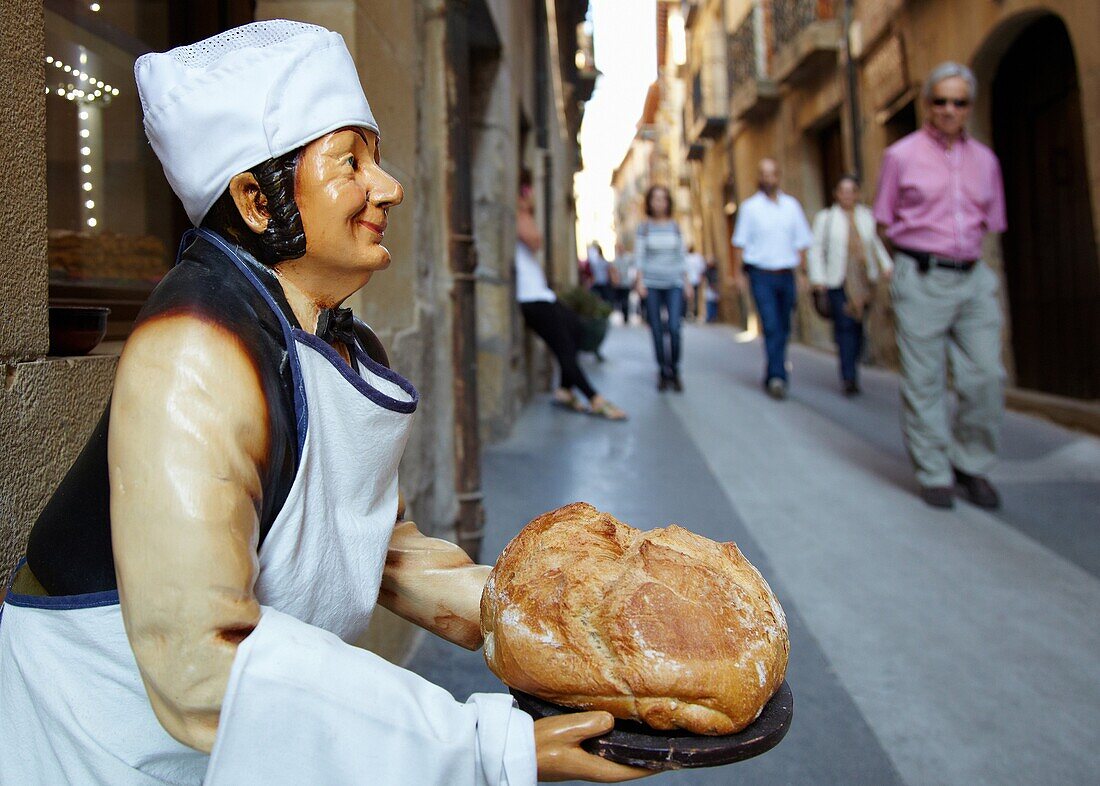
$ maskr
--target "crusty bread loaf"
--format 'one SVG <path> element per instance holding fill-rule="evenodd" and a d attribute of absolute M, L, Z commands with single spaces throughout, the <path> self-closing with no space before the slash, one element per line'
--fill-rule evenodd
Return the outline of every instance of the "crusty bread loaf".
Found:
<path fill-rule="evenodd" d="M 575 503 L 535 518 L 509 543 L 491 573 L 481 599 L 481 624 L 485 639 L 484 654 L 489 667 L 505 684 L 555 703 L 578 708 L 607 710 L 619 718 L 639 720 L 657 729 L 683 728 L 697 734 L 730 734 L 750 725 L 784 679 L 789 649 L 785 615 L 766 582 L 733 543 L 717 543 L 674 525 L 644 533 L 585 503 Z"/>

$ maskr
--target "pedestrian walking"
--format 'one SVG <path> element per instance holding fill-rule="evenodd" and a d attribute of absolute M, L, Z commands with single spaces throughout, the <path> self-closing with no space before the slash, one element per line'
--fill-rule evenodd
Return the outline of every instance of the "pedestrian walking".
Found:
<path fill-rule="evenodd" d="M 714 323 L 718 317 L 718 309 L 720 300 L 719 287 L 719 273 L 717 261 L 712 258 L 707 260 L 707 267 L 704 275 L 705 283 L 705 317 L 706 323 Z"/>
<path fill-rule="evenodd" d="M 557 359 L 560 371 L 559 385 L 552 395 L 554 404 L 572 411 L 595 415 L 611 420 L 626 420 L 627 414 L 596 391 L 580 366 L 577 357 L 582 327 L 579 317 L 560 303 L 554 291 L 548 286 L 544 272 L 535 255 L 542 246 L 543 238 L 534 215 L 534 203 L 529 172 L 522 173 L 517 209 L 517 237 L 515 261 L 516 281 L 516 295 L 525 324 L 543 340 Z M 586 406 L 573 390 L 578 390 L 589 400 Z"/>
<path fill-rule="evenodd" d="M 733 247 L 732 261 L 734 285 L 741 291 L 751 290 L 764 335 L 766 366 L 764 385 L 769 395 L 778 400 L 786 398 L 788 384 L 786 354 L 790 331 L 790 316 L 796 300 L 795 272 L 806 269 L 806 252 L 812 241 L 812 236 L 800 202 L 780 189 L 780 167 L 774 158 L 766 158 L 760 161 L 758 172 L 758 191 L 741 204 L 731 242 Z"/>
<path fill-rule="evenodd" d="M 633 254 L 625 250 L 621 244 L 616 244 L 616 256 L 612 263 L 613 306 L 621 312 L 624 326 L 630 323 L 630 294 L 632 290 L 636 273 Z"/>
<path fill-rule="evenodd" d="M 605 257 L 599 244 L 594 241 L 587 247 L 587 258 L 589 273 L 591 280 L 590 290 L 602 300 L 609 303 L 612 301 L 612 288 L 610 264 Z"/>
<path fill-rule="evenodd" d="M 694 245 L 689 245 L 686 257 L 687 281 L 690 305 L 685 304 L 685 313 L 690 315 L 693 321 L 697 320 L 700 314 L 701 303 L 703 299 L 701 290 L 703 279 L 707 266 L 707 262 L 703 255 L 697 252 Z"/>
<path fill-rule="evenodd" d="M 991 509 L 999 506 L 999 495 L 985 476 L 995 461 L 1004 403 L 1004 371 L 1001 361 L 1002 313 L 998 302 L 999 278 L 981 259 L 984 235 L 1006 230 L 1005 203 L 1000 166 L 994 152 L 968 135 L 967 126 L 977 82 L 969 67 L 948 61 L 933 69 L 921 90 L 928 120 L 922 128 L 891 145 L 885 152 L 873 214 L 893 249 L 895 266 L 892 288 L 901 371 L 902 422 L 905 441 L 920 484 L 922 500 L 934 507 L 951 508 L 955 486 L 974 504 Z M 959 403 L 951 427 L 948 423 L 945 363 L 949 362 Z"/>
<path fill-rule="evenodd" d="M 682 234 L 672 215 L 671 194 L 665 186 L 656 185 L 649 188 L 645 196 L 644 206 L 647 218 L 637 229 L 635 245 L 635 262 L 639 272 L 637 290 L 646 305 L 646 313 L 653 337 L 658 368 L 658 389 L 662 391 L 671 388 L 679 393 L 683 388 L 679 367 L 681 348 L 681 329 L 686 281 L 686 255 Z"/>
<path fill-rule="evenodd" d="M 845 395 L 857 395 L 860 391 L 858 380 L 858 364 L 864 341 L 863 321 L 875 298 L 875 285 L 881 279 L 889 280 L 894 265 L 876 232 L 875 220 L 870 210 L 860 202 L 860 182 L 855 176 L 848 174 L 839 179 L 834 190 L 834 204 L 816 214 L 813 225 L 813 242 L 808 255 L 808 276 L 815 293 L 827 296 L 838 354 L 841 385 Z"/>

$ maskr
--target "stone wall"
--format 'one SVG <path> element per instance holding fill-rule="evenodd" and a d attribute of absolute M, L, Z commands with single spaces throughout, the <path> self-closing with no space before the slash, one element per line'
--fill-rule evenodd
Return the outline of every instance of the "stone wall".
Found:
<path fill-rule="evenodd" d="M 43 8 L 36 0 L 16 0 L 6 5 L 0 29 L 0 79 L 6 87 L 0 94 L 0 165 L 6 176 L 0 180 L 0 203 L 5 213 L 0 225 L 0 467 L 0 575 L 6 577 L 24 551 L 26 534 L 56 485 L 78 453 L 106 404 L 116 362 L 112 356 L 44 360 L 48 345 L 47 306 L 45 108 L 42 60 L 44 47 Z"/>

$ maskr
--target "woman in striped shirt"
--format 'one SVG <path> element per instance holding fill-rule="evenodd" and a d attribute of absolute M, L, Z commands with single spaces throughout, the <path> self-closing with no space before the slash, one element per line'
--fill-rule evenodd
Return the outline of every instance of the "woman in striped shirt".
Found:
<path fill-rule="evenodd" d="M 647 316 L 653 336 L 657 363 L 659 368 L 658 390 L 664 391 L 670 387 L 679 393 L 683 388 L 679 372 L 681 348 L 681 322 L 684 305 L 684 293 L 691 291 L 686 285 L 687 268 L 684 242 L 678 226 L 672 217 L 672 200 L 667 186 L 655 185 L 648 190 L 645 197 L 645 211 L 648 218 L 638 228 L 635 241 L 635 261 L 639 272 L 636 288 L 646 305 Z"/>

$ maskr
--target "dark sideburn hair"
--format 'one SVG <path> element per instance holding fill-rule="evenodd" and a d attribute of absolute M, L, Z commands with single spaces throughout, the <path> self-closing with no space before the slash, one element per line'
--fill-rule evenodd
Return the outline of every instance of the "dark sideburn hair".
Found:
<path fill-rule="evenodd" d="M 270 266 L 303 256 L 306 250 L 306 241 L 300 212 L 295 199 L 296 170 L 303 148 L 298 149 L 265 161 L 247 170 L 255 177 L 264 196 L 270 217 L 266 230 L 258 235 L 245 223 L 228 188 L 221 194 L 202 221 L 202 226 L 232 239 L 262 263 Z"/>

